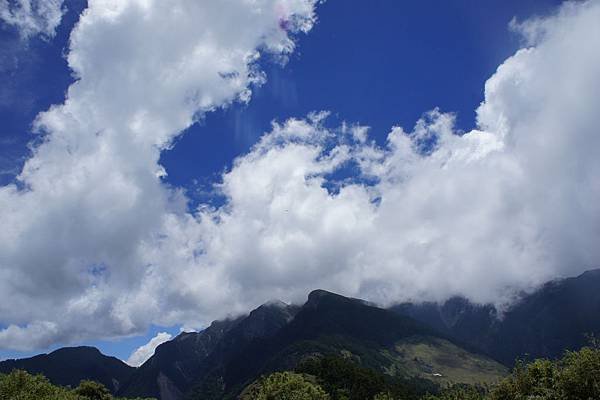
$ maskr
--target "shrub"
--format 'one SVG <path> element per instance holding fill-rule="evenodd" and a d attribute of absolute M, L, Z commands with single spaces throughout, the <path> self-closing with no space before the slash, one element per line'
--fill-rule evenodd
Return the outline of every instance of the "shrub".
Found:
<path fill-rule="evenodd" d="M 567 351 L 562 359 L 555 361 L 539 359 L 527 364 L 519 361 L 511 375 L 499 383 L 491 392 L 489 398 L 491 400 L 528 400 L 532 399 L 547 400 L 579 400 L 600 399 L 600 348 L 585 347 L 576 352 Z"/>
<path fill-rule="evenodd" d="M 83 398 L 87 400 L 112 400 L 113 398 L 109 390 L 103 385 L 97 382 L 88 380 L 82 380 L 79 385 L 74 391 L 74 393 Z"/>
<path fill-rule="evenodd" d="M 34 375 L 22 370 L 13 370 L 9 375 L 0 374 L 0 400 L 120 400 L 114 398 L 108 390 L 101 384 L 93 381 L 83 380 L 77 388 L 73 390 L 55 385 L 49 382 L 47 378 L 40 374 Z M 154 400 L 152 399 L 128 399 L 131 400 Z"/>
<path fill-rule="evenodd" d="M 249 388 L 247 393 L 243 394 L 243 399 L 256 400 L 329 400 L 329 396 L 325 392 L 320 386 L 312 382 L 303 375 L 290 372 L 277 372 L 261 379 L 257 384 L 253 385 Z"/>
<path fill-rule="evenodd" d="M 51 384 L 43 375 L 33 375 L 21 370 L 15 370 L 7 375 L 0 375 L 0 400 L 77 400 L 77 396 L 68 390 Z"/>

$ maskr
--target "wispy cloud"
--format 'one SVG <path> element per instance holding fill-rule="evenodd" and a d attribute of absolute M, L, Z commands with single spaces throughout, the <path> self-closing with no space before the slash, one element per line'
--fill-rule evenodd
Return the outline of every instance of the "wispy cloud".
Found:
<path fill-rule="evenodd" d="M 18 0 L 14 1 L 4 0 L 0 0 L 0 19 L 3 23 L 16 28 L 22 38 L 27 39 L 33 36 L 40 35 L 44 38 L 52 38 L 55 34 L 56 29 L 60 24 L 64 13 L 63 4 L 63 0 Z"/>

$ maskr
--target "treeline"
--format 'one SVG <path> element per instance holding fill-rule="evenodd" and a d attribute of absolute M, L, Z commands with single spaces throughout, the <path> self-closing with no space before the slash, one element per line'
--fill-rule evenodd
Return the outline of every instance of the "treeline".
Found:
<path fill-rule="evenodd" d="M 77 388 L 66 388 L 51 384 L 45 376 L 41 375 L 33 375 L 21 370 L 15 370 L 8 374 L 0 374 L 0 400 L 121 400 L 114 397 L 106 387 L 99 383 L 87 380 L 81 381 Z M 131 400 L 154 400 L 152 399 L 139 399 L 128 399 Z"/>
<path fill-rule="evenodd" d="M 461 385 L 440 389 L 431 382 L 423 379 L 404 379 L 389 376 L 361 366 L 345 358 L 335 357 L 312 358 L 300 364 L 295 371 L 277 372 L 261 378 L 243 391 L 238 399 L 245 400 L 532 400 L 600 400 L 600 346 L 594 345 L 575 352 L 566 352 L 560 360 L 539 359 L 529 363 L 518 362 L 512 373 L 492 387 Z M 22 370 L 16 370 L 7 375 L 0 374 L 0 400 L 118 400 L 101 384 L 90 381 L 82 381 L 77 388 L 66 388 L 54 385 L 41 375 L 32 375 Z"/>
<path fill-rule="evenodd" d="M 366 368 L 361 367 L 348 360 L 337 357 L 316 358 L 303 363 L 293 372 L 278 372 L 262 378 L 246 389 L 241 396 L 241 400 L 282 400 L 287 399 L 304 400 L 476 400 L 600 400 L 600 346 L 594 345 L 575 352 L 567 351 L 560 360 L 539 359 L 529 363 L 518 362 L 510 375 L 494 386 L 457 385 L 442 389 L 434 387 L 423 380 L 405 380 L 390 377 Z"/>

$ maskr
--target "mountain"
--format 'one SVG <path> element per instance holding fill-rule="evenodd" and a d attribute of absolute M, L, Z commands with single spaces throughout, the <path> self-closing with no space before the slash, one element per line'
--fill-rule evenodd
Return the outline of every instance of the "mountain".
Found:
<path fill-rule="evenodd" d="M 14 369 L 22 369 L 34 374 L 40 373 L 44 375 L 53 383 L 58 385 L 75 387 L 84 379 L 89 379 L 102 383 L 114 393 L 118 391 L 123 383 L 131 377 L 135 369 L 116 358 L 103 355 L 99 350 L 93 347 L 68 347 L 59 349 L 48 354 L 42 354 L 29 358 L 14 360 L 8 360 L 0 362 L 0 373 L 9 373 Z"/>
<path fill-rule="evenodd" d="M 523 297 L 501 315 L 492 305 L 477 305 L 461 298 L 453 298 L 442 304 L 429 303 L 415 304 L 406 303 L 391 307 L 396 313 L 414 318 L 460 342 L 465 343 L 491 356 L 510 367 L 517 358 L 527 356 L 531 358 L 557 358 L 567 349 L 576 350 L 588 343 L 587 334 L 600 335 L 600 269 L 586 272 L 577 277 L 558 280 L 547 283 L 534 292 Z"/>
<path fill-rule="evenodd" d="M 205 330 L 195 333 L 182 333 L 174 339 L 159 346 L 152 357 L 139 368 L 129 381 L 119 392 L 123 396 L 157 397 L 164 400 L 179 399 L 196 384 L 206 381 L 209 375 L 226 364 L 231 353 L 244 349 L 247 344 L 259 339 L 267 338 L 276 332 L 292 318 L 297 308 L 280 303 L 270 303 L 261 306 L 253 311 L 247 316 L 231 320 L 215 321 Z"/>
<path fill-rule="evenodd" d="M 439 335 L 434 330 L 415 320 L 368 304 L 361 300 L 348 298 L 318 289 L 310 294 L 306 303 L 300 307 L 276 303 L 266 304 L 251 312 L 248 316 L 226 321 L 216 322 L 202 332 L 183 334 L 157 348 L 155 355 L 139 368 L 118 394 L 125 396 L 154 396 L 164 400 L 178 400 L 188 397 L 207 399 L 233 398 L 247 385 L 263 374 L 278 370 L 292 369 L 305 359 L 319 355 L 337 355 L 349 358 L 362 365 L 392 375 L 426 378 L 446 382 L 494 381 L 506 373 L 506 369 L 487 357 L 464 350 L 450 340 Z"/>
<path fill-rule="evenodd" d="M 116 359 L 104 356 L 96 349 L 87 347 L 67 348 L 28 359 L 0 362 L 0 371 L 8 372 L 16 367 L 48 376 L 53 383 L 76 386 L 82 378 L 96 380 L 111 388 L 120 397 L 155 397 L 162 400 L 211 399 L 233 399 L 248 385 L 264 374 L 276 371 L 294 369 L 301 363 L 323 356 L 335 356 L 394 379 L 401 384 L 434 384 L 495 382 L 506 374 L 508 369 L 486 356 L 460 346 L 457 341 L 414 319 L 370 304 L 362 300 L 350 298 L 321 290 L 310 292 L 305 304 L 298 306 L 277 302 L 270 302 L 241 317 L 215 322 L 201 332 L 182 333 L 172 340 L 158 346 L 153 356 L 136 370 Z"/>

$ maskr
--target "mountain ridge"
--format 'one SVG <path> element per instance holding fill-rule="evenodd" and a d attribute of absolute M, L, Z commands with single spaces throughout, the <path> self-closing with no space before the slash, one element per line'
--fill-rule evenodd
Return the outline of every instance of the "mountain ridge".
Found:
<path fill-rule="evenodd" d="M 440 304 L 434 303 L 404 303 L 390 307 L 394 312 L 414 318 L 461 342 L 468 343 L 480 351 L 489 354 L 509 367 L 518 358 L 526 356 L 532 358 L 557 358 L 566 350 L 577 350 L 588 342 L 587 334 L 600 334 L 600 269 L 586 271 L 578 276 L 553 280 L 542 285 L 532 293 L 524 295 L 500 315 L 499 311 L 490 304 L 475 304 L 463 298 L 454 297 Z"/>
<path fill-rule="evenodd" d="M 232 398 L 260 375 L 280 370 L 290 370 L 309 357 L 333 355 L 348 358 L 361 365 L 389 375 L 427 379 L 442 384 L 457 382 L 473 383 L 473 379 L 493 380 L 508 371 L 494 360 L 511 367 L 515 355 L 524 356 L 524 350 L 531 350 L 532 357 L 558 355 L 567 348 L 575 349 L 584 342 L 583 332 L 600 333 L 600 269 L 588 271 L 576 277 L 548 282 L 506 311 L 502 319 L 498 319 L 498 311 L 490 305 L 474 304 L 463 298 L 452 298 L 443 303 L 400 304 L 388 309 L 381 308 L 360 299 L 347 297 L 321 289 L 311 291 L 303 305 L 289 305 L 279 301 L 270 301 L 242 316 L 213 322 L 204 330 L 197 332 L 182 332 L 173 339 L 158 346 L 153 356 L 138 368 L 128 366 L 116 358 L 103 355 L 98 349 L 86 346 L 64 348 L 25 359 L 0 361 L 0 373 L 18 368 L 45 375 L 55 384 L 76 386 L 82 378 L 102 382 L 114 393 L 120 396 L 156 397 L 162 400 L 184 400 L 188 398 L 219 399 Z"/>
<path fill-rule="evenodd" d="M 76 387 L 82 379 L 96 380 L 106 386 L 111 392 L 116 393 L 121 387 L 132 375 L 135 369 L 115 357 L 104 355 L 97 348 L 89 346 L 76 346 L 74 347 L 64 347 L 48 353 L 39 354 L 32 357 L 21 359 L 11 359 L 0 362 L 0 373 L 8 373 L 15 369 L 22 369 L 32 373 L 42 373 L 52 382 L 58 385 Z"/>
<path fill-rule="evenodd" d="M 166 357 L 162 349 L 173 345 L 168 342 L 159 346 L 154 356 L 137 370 L 133 380 L 152 365 L 162 365 L 162 370 L 155 370 L 150 383 L 148 377 L 141 379 L 148 384 L 144 387 L 133 385 L 124 386 L 118 395 L 131 396 L 155 396 L 165 400 L 179 400 L 187 397 L 209 399 L 231 398 L 260 375 L 279 370 L 292 369 L 304 359 L 318 355 L 343 355 L 354 359 L 363 365 L 381 370 L 407 372 L 396 368 L 402 357 L 395 346 L 402 341 L 405 345 L 412 340 L 418 343 L 432 339 L 444 341 L 443 351 L 455 351 L 458 347 L 439 335 L 434 330 L 411 318 L 398 315 L 388 310 L 371 305 L 362 300 L 346 297 L 320 289 L 311 292 L 303 306 L 268 303 L 250 312 L 247 316 L 228 323 L 228 329 L 222 331 L 222 335 L 206 357 L 198 359 L 194 369 L 186 369 L 185 364 Z M 504 371 L 490 360 L 490 376 L 498 376 Z M 485 357 L 465 352 L 473 359 L 484 361 Z M 411 372 L 424 373 L 416 365 Z M 206 334 L 203 330 L 195 335 L 199 337 Z"/>

